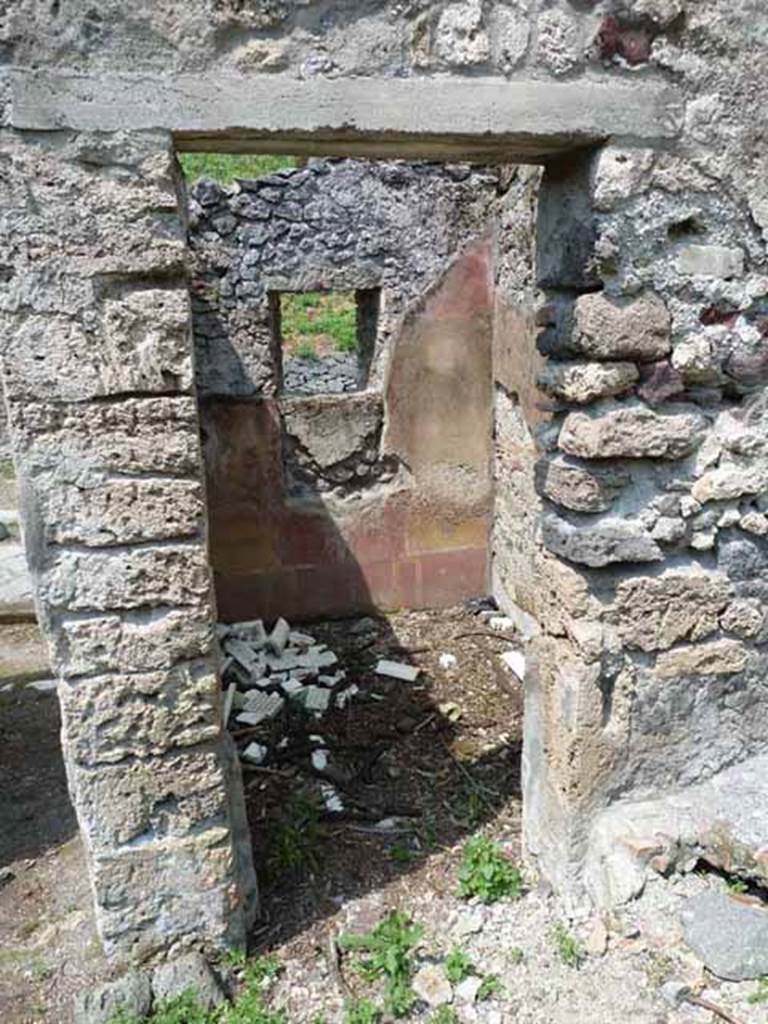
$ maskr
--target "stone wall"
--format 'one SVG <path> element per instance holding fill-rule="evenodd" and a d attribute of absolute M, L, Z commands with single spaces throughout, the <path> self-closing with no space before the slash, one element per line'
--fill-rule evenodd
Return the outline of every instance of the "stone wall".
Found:
<path fill-rule="evenodd" d="M 38 618 L 49 640 L 52 663 L 60 676 L 64 752 L 72 797 L 88 852 L 99 928 L 106 950 L 114 959 L 143 959 L 173 944 L 240 945 L 255 911 L 256 888 L 237 760 L 222 725 L 213 622 L 215 614 L 206 546 L 205 500 L 194 384 L 185 248 L 170 140 L 163 135 L 92 137 L 67 133 L 35 139 L 5 133 L 2 139 L 2 234 L 12 262 L 2 297 L 3 377 L 14 443 L 24 541 L 36 588 Z"/>
<path fill-rule="evenodd" d="M 5 160 L 3 303 L 7 314 L 4 369 L 17 461 L 27 494 L 24 529 L 43 615 L 57 650 L 82 621 L 108 619 L 117 659 L 92 674 L 114 671 L 129 674 L 137 694 L 146 686 L 125 638 L 158 613 L 162 637 L 176 636 L 172 623 L 212 617 L 197 484 L 201 482 L 182 280 L 178 215 L 166 177 L 168 140 L 150 144 L 144 130 L 164 126 L 181 146 L 408 156 L 419 153 L 546 163 L 537 212 L 536 286 L 547 300 L 537 308 L 532 282 L 512 329 L 525 352 L 539 327 L 552 420 L 533 437 L 520 390 L 501 380 L 498 421 L 536 468 L 541 520 L 525 525 L 535 543 L 503 586 L 539 623 L 526 680 L 525 837 L 530 857 L 572 904 L 613 903 L 635 892 L 647 867 L 671 870 L 682 848 L 765 880 L 764 827 L 743 832 L 738 796 L 724 800 L 722 787 L 746 772 L 768 743 L 764 616 L 767 579 L 765 426 L 768 160 L 764 123 L 768 14 L 761 0 L 563 0 L 360 3 L 186 1 L 57 5 L 21 0 L 1 17 L 2 90 Z M 194 788 L 187 811 L 148 799 L 130 768 L 158 755 L 116 746 L 115 765 L 103 766 L 99 743 L 116 744 L 73 699 L 65 718 L 73 788 L 91 850 L 103 931 L 115 948 L 129 950 L 142 933 L 158 945 L 182 936 L 225 942 L 244 920 L 235 901 L 234 801 L 225 799 L 206 817 L 207 783 Z M 221 749 L 203 712 L 193 751 L 212 748 L 217 783 L 226 778 Z M 93 787 L 109 771 L 125 772 L 124 800 L 107 803 Z M 155 897 L 161 881 L 182 911 L 161 930 Z M 196 693 L 197 651 L 183 640 L 184 692 Z M 101 496 L 114 490 L 132 514 L 105 522 Z M 115 865 L 129 872 L 142 903 L 128 908 Z M 153 334 L 144 314 L 159 309 L 168 328 Z M 83 462 L 92 467 L 100 486 L 80 489 Z M 155 517 L 155 487 L 176 493 Z M 164 766 L 177 755 L 171 717 Z M 766 805 L 752 794 L 750 805 L 764 825 Z M 167 537 L 169 507 L 176 509 L 177 537 Z M 116 809 L 133 828 L 112 829 Z"/>
<path fill-rule="evenodd" d="M 222 617 L 285 616 L 301 618 L 380 608 L 443 606 L 487 591 L 487 540 L 491 511 L 490 235 L 497 202 L 498 173 L 466 165 L 317 159 L 307 166 L 223 188 L 202 180 L 191 191 L 189 240 L 194 255 L 193 318 L 209 499 L 211 558 Z M 319 289 L 375 294 L 377 310 L 363 393 L 306 398 L 283 388 L 283 360 L 274 316 L 279 292 Z"/>

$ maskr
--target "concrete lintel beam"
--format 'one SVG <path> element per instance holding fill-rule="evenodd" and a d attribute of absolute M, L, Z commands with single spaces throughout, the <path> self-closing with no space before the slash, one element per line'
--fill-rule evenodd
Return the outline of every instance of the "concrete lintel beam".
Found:
<path fill-rule="evenodd" d="M 650 80 L 627 83 L 590 80 L 575 82 L 458 77 L 297 79 L 284 75 L 246 76 L 214 73 L 199 75 L 85 74 L 16 69 L 10 72 L 12 101 L 11 126 L 22 130 L 74 129 L 99 131 L 160 129 L 172 132 L 181 150 L 332 152 L 378 156 L 490 157 L 499 159 L 544 157 L 615 136 L 631 136 L 645 140 L 672 138 L 679 129 L 682 108 L 676 90 Z"/>

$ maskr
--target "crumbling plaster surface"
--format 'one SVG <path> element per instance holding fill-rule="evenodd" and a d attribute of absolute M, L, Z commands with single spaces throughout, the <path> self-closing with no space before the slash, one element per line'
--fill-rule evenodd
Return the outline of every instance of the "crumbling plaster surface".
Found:
<path fill-rule="evenodd" d="M 508 575 L 504 584 L 541 626 L 526 687 L 525 826 L 528 853 L 573 905 L 621 894 L 621 861 L 601 856 L 604 840 L 622 842 L 621 813 L 640 800 L 647 831 L 668 829 L 670 798 L 765 753 L 768 730 L 764 610 L 768 575 L 765 429 L 768 167 L 764 123 L 768 14 L 760 0 L 601 0 L 574 3 L 385 5 L 259 4 L 108 5 L 95 16 L 91 5 L 29 2 L 6 8 L 2 26 L 5 61 L 89 75 L 113 70 L 145 77 L 138 91 L 161 101 L 176 71 L 226 70 L 255 83 L 270 81 L 270 66 L 295 83 L 272 112 L 279 119 L 299 94 L 305 104 L 287 128 L 365 147 L 366 105 L 392 74 L 392 96 L 428 96 L 440 109 L 440 145 L 454 154 L 462 136 L 486 151 L 495 126 L 504 128 L 504 160 L 611 138 L 600 150 L 548 163 L 540 195 L 537 285 L 547 295 L 544 309 L 522 308 L 523 323 L 545 327 L 539 346 L 560 371 L 545 380 L 553 420 L 537 434 L 543 522 L 533 558 L 536 588 Z M 3 227 L 12 275 L 4 287 L 6 380 L 19 468 L 28 494 L 24 527 L 43 616 L 54 639 L 76 611 L 128 620 L 147 605 L 206 609 L 209 591 L 201 534 L 183 541 L 156 540 L 150 526 L 139 545 L 61 548 L 48 535 L 46 468 L 63 464 L 59 437 L 80 457 L 96 458 L 90 437 L 107 435 L 110 473 L 133 462 L 138 477 L 155 470 L 163 449 L 147 428 L 148 416 L 168 435 L 175 477 L 200 480 L 186 364 L 172 312 L 161 343 L 139 357 L 134 336 L 117 361 L 94 283 L 103 274 L 144 273 L 142 286 L 163 291 L 182 264 L 172 192 L 155 186 L 168 142 L 133 134 L 120 135 L 119 125 L 141 124 L 131 89 L 121 110 L 117 83 L 83 77 L 56 93 L 43 71 L 8 81 L 4 176 L 12 188 Z M 121 917 L 100 882 L 101 848 L 92 846 L 97 899 L 104 931 L 115 925 L 113 950 L 129 951 L 138 930 L 160 945 L 174 934 L 226 941 L 227 898 L 235 893 L 231 841 L 216 846 L 215 871 L 204 873 L 206 829 L 187 841 L 169 825 L 164 838 L 119 854 L 150 903 Z M 233 103 L 199 105 L 199 81 L 187 105 L 159 104 L 185 138 L 226 138 Z M 391 145 L 413 145 L 407 130 L 434 131 L 425 108 L 414 117 L 403 100 L 376 106 L 369 145 L 377 145 L 392 117 Z M 168 848 L 184 850 L 186 910 L 161 933 L 151 900 L 160 880 L 176 885 Z M 250 107 L 245 143 L 278 128 Z M 14 339 L 45 346 L 39 365 L 14 357 Z M 72 763 L 75 801 L 102 817 Z M 503 411 L 516 431 L 524 421 L 510 391 Z M 220 880 L 207 893 L 208 919 L 199 914 L 202 876 Z M 72 122 L 106 133 L 75 137 L 65 130 Z M 611 99 L 598 109 L 574 109 L 603 95 Z M 477 77 L 489 113 L 478 118 Z M 537 100 L 528 121 L 520 106 L 523 96 Z M 378 75 L 373 92 L 353 76 Z M 216 819 L 231 834 L 231 806 Z M 52 225 L 41 243 L 38 217 Z M 126 808 L 137 783 L 126 778 Z M 638 624 L 637 607 L 655 610 Z M 87 327 L 99 344 L 81 341 Z M 520 125 L 532 126 L 527 148 Z"/>

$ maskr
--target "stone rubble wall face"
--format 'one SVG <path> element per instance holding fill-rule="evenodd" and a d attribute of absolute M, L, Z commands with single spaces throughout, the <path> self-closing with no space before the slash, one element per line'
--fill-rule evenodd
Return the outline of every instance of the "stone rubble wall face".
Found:
<path fill-rule="evenodd" d="M 538 199 L 537 277 L 520 306 L 519 336 L 530 339 L 540 327 L 539 348 L 551 360 L 544 387 L 553 419 L 535 432 L 544 529 L 527 522 L 536 537 L 528 578 L 509 573 L 505 587 L 541 624 L 526 685 L 525 826 L 527 851 L 573 905 L 608 889 L 594 877 L 585 891 L 584 866 L 595 820 L 604 808 L 697 784 L 766 750 L 768 731 L 765 601 L 768 584 L 768 453 L 766 443 L 768 156 L 762 119 L 768 75 L 768 14 L 761 0 L 531 0 L 527 3 L 360 3 L 269 2 L 120 3 L 61 5 L 66 30 L 42 0 L 25 0 L 6 9 L 0 24 L 4 53 L 18 64 L 79 70 L 184 71 L 290 72 L 298 77 L 442 73 L 471 85 L 476 74 L 624 83 L 666 80 L 677 87 L 685 104 L 678 137 L 655 147 L 617 136 L 596 152 L 549 162 Z M 149 364 L 118 355 L 133 313 L 128 293 L 111 290 L 121 275 L 147 271 L 174 280 L 182 261 L 175 200 L 158 167 L 168 160 L 163 146 L 147 154 L 145 137 L 76 139 L 59 134 L 50 141 L 9 139 L 2 207 L 12 276 L 3 289 L 7 338 L 24 337 L 23 320 L 38 313 L 55 342 L 54 373 L 19 355 L 17 380 L 6 380 L 19 466 L 28 492 L 24 531 L 40 582 L 41 611 L 60 656 L 100 673 L 118 670 L 133 631 L 141 630 L 140 581 L 151 578 L 153 612 L 165 601 L 155 577 L 164 558 L 169 560 L 168 589 L 203 618 L 211 603 L 203 566 L 186 565 L 189 541 L 154 540 L 129 569 L 107 570 L 104 584 L 66 584 L 60 561 L 127 559 L 130 545 L 106 552 L 47 544 L 46 500 L 35 500 L 34 475 L 58 464 L 55 436 L 64 438 L 89 475 L 132 464 L 139 478 L 165 456 L 147 440 L 143 405 L 170 410 L 191 377 L 179 347 L 170 295 L 164 337 L 152 342 Z M 212 827 L 102 854 L 92 840 L 95 886 L 104 934 L 124 950 L 156 920 L 158 891 L 178 893 L 169 912 L 177 935 L 222 938 L 233 900 L 233 847 Z M 173 606 L 147 626 L 142 649 L 200 654 L 198 634 L 181 630 Z M 173 479 L 200 480 L 193 412 L 165 424 L 180 466 Z M 136 430 L 114 421 L 93 471 L 89 429 L 119 405 Z M 508 387 L 497 399 L 512 435 L 526 421 Z M 78 804 L 85 831 L 105 814 L 102 802 Z M 114 645 L 115 665 L 103 666 L 98 630 Z M 119 305 L 108 344 L 106 297 Z M 98 331 L 99 345 L 84 348 L 84 330 Z M 80 615 L 93 617 L 92 631 L 74 629 Z M 97 496 L 86 519 L 96 537 Z M 129 386 L 155 398 L 118 397 Z M 536 287 L 545 292 L 545 306 L 534 309 Z M 124 901 L 128 886 L 142 903 Z M 68 608 L 73 593 L 84 612 Z M 216 880 L 203 894 L 201 878 Z"/>
<path fill-rule="evenodd" d="M 275 396 L 280 388 L 280 356 L 275 350 L 269 296 L 272 291 L 291 291 L 381 289 L 375 348 L 369 375 L 369 386 L 381 388 L 391 347 L 409 308 L 438 280 L 454 256 L 487 231 L 496 197 L 496 174 L 463 166 L 353 160 L 317 160 L 308 166 L 225 187 L 202 180 L 190 192 L 190 244 L 194 254 L 193 315 L 199 395 Z"/>
<path fill-rule="evenodd" d="M 768 383 L 765 144 L 745 110 L 765 92 L 767 13 L 745 3 L 760 28 L 748 40 L 732 22 L 733 10 L 720 3 L 637 4 L 624 6 L 682 18 L 656 38 L 644 67 L 677 77 L 686 94 L 686 121 L 679 141 L 656 150 L 619 139 L 579 161 L 546 170 L 539 198 L 539 348 L 550 360 L 539 382 L 552 421 L 535 428 L 540 454 L 535 476 L 543 512 L 532 594 L 523 582 L 510 590 L 542 625 L 526 702 L 525 820 L 527 848 L 557 887 L 578 903 L 587 895 L 600 902 L 627 888 L 603 861 L 584 891 L 583 865 L 597 808 L 699 786 L 719 772 L 764 753 L 768 742 L 768 691 L 765 655 L 768 516 L 765 388 Z M 581 204 L 563 204 L 563 196 L 579 192 Z M 554 270 L 552 242 L 562 242 Z M 633 837 L 641 849 L 648 836 Z"/>
<path fill-rule="evenodd" d="M 3 134 L 2 231 L 13 271 L 2 295 L 2 371 L 19 481 L 24 539 L 35 582 L 38 611 L 60 679 L 64 752 L 72 797 L 89 853 L 99 929 L 109 956 L 132 960 L 163 950 L 169 941 L 225 947 L 243 940 L 256 890 L 240 789 L 231 786 L 233 751 L 222 729 L 213 626 L 215 613 L 206 545 L 204 488 L 193 377 L 185 240 L 178 210 L 173 154 L 166 136 L 88 137 L 59 132 L 44 138 Z"/>

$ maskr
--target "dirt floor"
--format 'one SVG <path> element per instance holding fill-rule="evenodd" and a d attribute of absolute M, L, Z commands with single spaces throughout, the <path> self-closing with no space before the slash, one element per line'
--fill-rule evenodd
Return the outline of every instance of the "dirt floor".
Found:
<path fill-rule="evenodd" d="M 244 769 L 247 804 L 262 887 L 264 918 L 256 937 L 259 945 L 272 944 L 300 934 L 309 945 L 315 938 L 306 929 L 337 911 L 339 904 L 396 881 L 439 889 L 448 865 L 433 854 L 454 848 L 486 822 L 494 821 L 494 830 L 517 857 L 520 838 L 520 762 L 522 718 L 522 686 L 498 656 L 514 644 L 467 609 L 410 613 L 309 625 L 302 628 L 337 654 L 341 666 L 361 691 L 343 709 L 330 712 L 317 723 L 299 714 L 271 726 L 289 739 L 269 769 Z M 380 658 L 406 662 L 422 670 L 414 684 L 377 676 L 373 670 Z M 345 807 L 341 813 L 325 813 L 319 789 L 320 779 L 332 782 Z M 320 739 L 331 755 L 325 771 L 313 772 L 309 755 Z M 242 741 L 271 739 L 256 729 Z M 456 665 L 441 668 L 440 655 L 452 655 Z"/>
<path fill-rule="evenodd" d="M 643 898 L 606 922 L 568 920 L 547 889 L 528 877 L 522 899 L 486 906 L 457 897 L 457 871 L 466 839 L 480 831 L 494 838 L 516 862 L 520 859 L 520 763 L 522 696 L 520 681 L 499 659 L 515 642 L 474 607 L 314 624 L 301 627 L 332 649 L 359 692 L 353 701 L 315 721 L 290 711 L 270 726 L 236 736 L 241 745 L 256 737 L 269 743 L 272 753 L 265 767 L 244 769 L 246 793 L 262 893 L 262 916 L 252 935 L 251 953 L 275 953 L 282 968 L 269 1000 L 287 1011 L 289 1024 L 342 1021 L 347 1000 L 365 995 L 380 1000 L 380 986 L 367 984 L 354 968 L 354 955 L 338 956 L 338 937 L 370 930 L 395 908 L 425 928 L 416 956 L 420 965 L 441 963 L 455 947 L 467 954 L 478 977 L 495 976 L 494 991 L 484 1000 L 467 999 L 455 986 L 453 1006 L 458 1024 L 707 1024 L 719 1018 L 696 1006 L 673 1008 L 660 996 L 663 984 L 677 979 L 726 1011 L 737 1024 L 765 1024 L 768 1004 L 755 1003 L 756 983 L 723 984 L 710 977 L 683 943 L 678 911 L 690 895 L 724 881 L 698 874 L 650 883 Z M 59 745 L 56 700 L 22 682 L 6 690 L 0 680 L 0 1022 L 6 1024 L 70 1024 L 72 994 L 109 975 L 95 936 L 82 852 L 68 800 Z M 373 672 L 381 656 L 407 662 L 422 670 L 415 684 L 384 679 Z M 322 785 L 331 782 L 344 807 L 332 814 L 322 804 Z M 312 769 L 311 752 L 320 742 L 331 754 L 323 772 Z M 578 967 L 563 957 L 562 929 L 580 950 Z M 410 1019 L 435 1023 L 434 1012 L 421 1004 Z"/>

